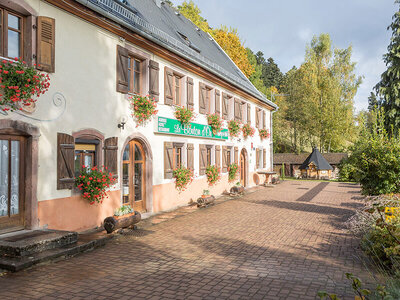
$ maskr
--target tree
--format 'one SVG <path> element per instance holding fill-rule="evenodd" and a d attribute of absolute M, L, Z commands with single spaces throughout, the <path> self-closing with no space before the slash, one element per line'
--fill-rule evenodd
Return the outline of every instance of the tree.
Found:
<path fill-rule="evenodd" d="M 264 94 L 268 93 L 267 92 L 267 88 L 264 84 L 263 78 L 262 75 L 262 65 L 258 63 L 257 57 L 256 56 L 252 51 L 251 49 L 247 48 L 246 47 L 249 64 L 250 63 L 254 69 L 254 73 L 248 78 L 251 82 L 258 90 Z"/>
<path fill-rule="evenodd" d="M 205 32 L 212 33 L 212 29 L 209 25 L 206 19 L 205 19 L 200 15 L 201 11 L 198 6 L 194 4 L 195 3 L 191 0 L 189 2 L 185 1 L 180 5 L 177 8 L 181 14 L 191 21 L 199 28 Z"/>
<path fill-rule="evenodd" d="M 388 47 L 388 51 L 384 56 L 384 61 L 388 69 L 381 75 L 381 80 L 375 87 L 379 95 L 382 99 L 380 103 L 384 110 L 385 116 L 385 126 L 387 131 L 390 136 L 398 134 L 396 128 L 400 128 L 400 83 L 399 85 L 400 77 L 400 8 L 393 16 L 391 25 L 387 29 L 392 31 L 392 35 L 390 43 Z M 400 3 L 400 1 L 396 0 L 395 3 Z"/>
<path fill-rule="evenodd" d="M 371 92 L 369 97 L 368 98 L 368 111 L 370 111 L 370 112 L 378 108 L 379 108 L 380 104 L 378 99 L 375 93 Z"/>
<path fill-rule="evenodd" d="M 269 57 L 271 58 L 268 58 L 267 62 L 263 64 L 263 78 L 265 86 L 270 87 L 272 86 L 279 87 L 282 79 L 283 75 L 278 66 L 275 62 L 273 58 Z"/>

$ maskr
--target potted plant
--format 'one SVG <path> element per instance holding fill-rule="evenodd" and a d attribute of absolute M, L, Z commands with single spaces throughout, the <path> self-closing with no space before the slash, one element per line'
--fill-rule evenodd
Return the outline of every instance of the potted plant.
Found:
<path fill-rule="evenodd" d="M 255 129 L 249 124 L 245 124 L 242 126 L 242 130 L 243 136 L 245 139 L 249 136 L 253 137 L 255 132 Z"/>
<path fill-rule="evenodd" d="M 213 133 L 215 135 L 219 133 L 222 129 L 222 120 L 219 114 L 209 114 L 207 117 L 208 125 L 210 125 Z"/>
<path fill-rule="evenodd" d="M 175 187 L 180 191 L 184 191 L 187 187 L 193 180 L 194 176 L 193 170 L 182 166 L 183 167 L 178 168 L 173 171 L 173 176 L 175 179 Z"/>
<path fill-rule="evenodd" d="M 84 165 L 82 165 L 81 171 L 79 176 L 75 178 L 75 185 L 82 193 L 83 198 L 87 200 L 91 206 L 96 203 L 102 203 L 104 199 L 108 197 L 106 190 L 116 181 L 112 176 L 112 174 L 107 172 L 107 170 L 101 170 L 96 167 L 89 168 Z"/>
<path fill-rule="evenodd" d="M 237 164 L 235 163 L 233 163 L 228 166 L 228 181 L 231 182 L 232 182 L 237 178 L 238 172 L 239 169 Z"/>
<path fill-rule="evenodd" d="M 137 95 L 135 94 L 129 98 L 130 100 L 130 105 L 132 113 L 132 118 L 133 116 L 137 123 L 136 127 L 145 125 L 150 119 L 153 115 L 157 114 L 158 110 L 155 108 L 157 108 L 157 104 L 153 97 L 151 100 L 149 95 L 143 96 Z"/>
<path fill-rule="evenodd" d="M 0 61 L 0 106 L 3 111 L 8 111 L 21 110 L 25 107 L 33 105 L 37 101 L 36 98 L 48 91 L 50 84 L 50 75 L 39 72 L 35 67 L 29 66 L 20 58 L 15 58 L 14 61 L 4 60 Z"/>
<path fill-rule="evenodd" d="M 261 139 L 265 139 L 270 137 L 270 135 L 268 129 L 259 129 L 259 135 Z"/>
<path fill-rule="evenodd" d="M 206 207 L 210 205 L 214 204 L 215 200 L 215 197 L 212 195 L 210 195 L 210 191 L 208 190 L 203 190 L 203 193 L 199 199 L 198 197 L 197 203 L 197 207 Z"/>
<path fill-rule="evenodd" d="M 213 165 L 208 165 L 206 169 L 207 181 L 210 186 L 214 185 L 214 184 L 220 180 L 220 169 Z"/>
<path fill-rule="evenodd" d="M 117 229 L 122 228 L 126 228 L 132 226 L 133 226 L 139 222 L 140 222 L 141 218 L 141 214 L 138 212 L 133 210 L 131 206 L 129 205 L 124 205 L 115 210 L 115 211 L 113 216 L 105 218 L 104 221 L 104 227 L 108 234 L 109 233 L 110 233 Z"/>
<path fill-rule="evenodd" d="M 204 198 L 208 197 L 210 195 L 210 191 L 208 190 L 203 190 L 202 196 L 200 197 Z"/>
<path fill-rule="evenodd" d="M 180 121 L 183 126 L 191 126 L 191 122 L 193 122 L 195 118 L 195 113 L 194 115 L 193 109 L 190 109 L 183 106 L 176 106 L 175 108 L 175 112 L 174 114 L 176 119 Z"/>
<path fill-rule="evenodd" d="M 240 128 L 241 130 L 240 124 L 239 122 L 233 119 L 228 122 L 228 128 L 230 137 L 235 138 L 233 137 L 238 137 L 240 133 Z"/>

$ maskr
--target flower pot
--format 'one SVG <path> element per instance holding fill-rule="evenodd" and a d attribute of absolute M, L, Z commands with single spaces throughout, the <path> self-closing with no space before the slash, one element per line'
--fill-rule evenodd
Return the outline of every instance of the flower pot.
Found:
<path fill-rule="evenodd" d="M 230 193 L 233 194 L 242 194 L 244 191 L 244 187 L 242 186 L 234 186 L 230 189 Z"/>
<path fill-rule="evenodd" d="M 135 211 L 135 212 L 128 214 L 120 216 L 114 216 L 108 217 L 104 219 L 104 229 L 108 232 L 106 233 L 111 233 L 117 229 L 121 228 L 125 228 L 133 225 L 138 223 L 141 219 L 141 215 L 139 212 Z"/>
<path fill-rule="evenodd" d="M 215 197 L 212 195 L 202 195 L 201 197 L 197 199 L 197 207 L 206 207 L 210 205 L 214 204 L 215 200 Z"/>

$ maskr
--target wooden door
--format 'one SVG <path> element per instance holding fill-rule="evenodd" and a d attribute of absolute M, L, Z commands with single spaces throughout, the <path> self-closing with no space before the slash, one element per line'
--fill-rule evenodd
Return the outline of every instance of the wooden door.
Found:
<path fill-rule="evenodd" d="M 0 135 L 0 231 L 3 232 L 21 229 L 24 227 L 24 208 L 25 206 L 24 183 L 25 173 L 24 175 L 25 143 L 25 138 L 21 136 L 5 135 Z"/>
<path fill-rule="evenodd" d="M 240 182 L 242 186 L 245 186 L 246 182 L 246 165 L 245 156 L 243 152 L 241 152 L 240 157 Z"/>
<path fill-rule="evenodd" d="M 133 140 L 125 147 L 123 155 L 122 184 L 123 205 L 130 205 L 135 210 L 141 212 L 146 212 L 145 189 L 145 154 L 142 146 L 138 141 Z"/>

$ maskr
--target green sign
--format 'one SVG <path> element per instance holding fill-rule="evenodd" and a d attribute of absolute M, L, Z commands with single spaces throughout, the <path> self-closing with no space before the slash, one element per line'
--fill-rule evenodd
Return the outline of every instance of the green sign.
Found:
<path fill-rule="evenodd" d="M 177 120 L 163 117 L 158 117 L 157 132 L 159 133 L 179 135 L 207 138 L 217 139 L 224 140 L 228 140 L 228 129 L 224 129 L 216 135 L 212 134 L 211 126 L 194 123 L 191 123 L 191 126 L 182 126 L 181 122 Z"/>

